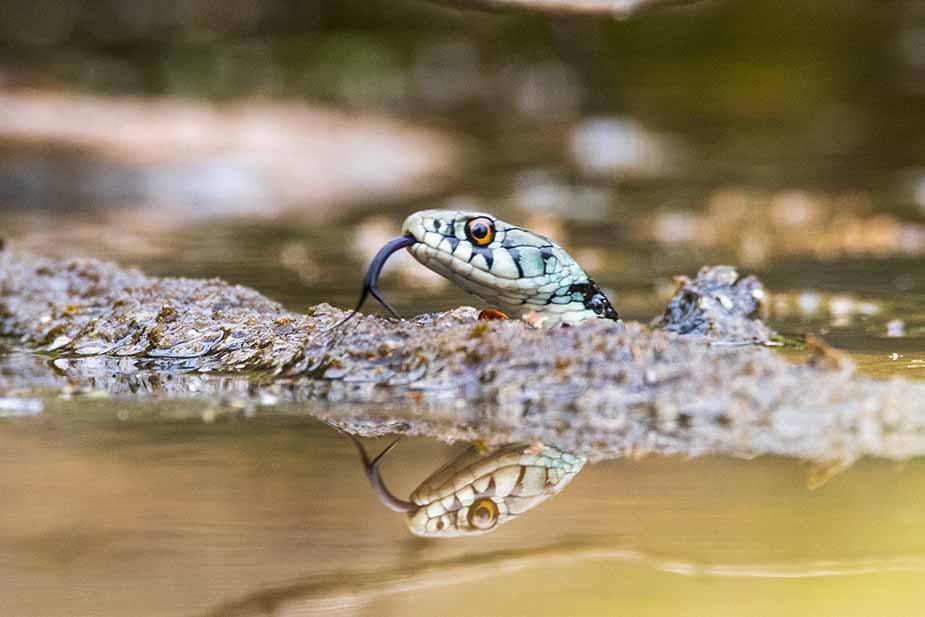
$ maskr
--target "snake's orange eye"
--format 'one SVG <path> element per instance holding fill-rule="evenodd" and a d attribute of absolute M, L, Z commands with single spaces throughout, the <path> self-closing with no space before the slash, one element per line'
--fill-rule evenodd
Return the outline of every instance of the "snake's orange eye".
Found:
<path fill-rule="evenodd" d="M 466 226 L 466 234 L 473 243 L 478 246 L 485 246 L 493 241 L 495 233 L 494 222 L 490 219 L 486 217 L 480 217 L 469 220 Z"/>
<path fill-rule="evenodd" d="M 482 530 L 490 529 L 497 523 L 498 517 L 498 508 L 494 501 L 490 499 L 480 499 L 471 505 L 468 512 L 468 521 L 471 526 L 477 529 Z"/>

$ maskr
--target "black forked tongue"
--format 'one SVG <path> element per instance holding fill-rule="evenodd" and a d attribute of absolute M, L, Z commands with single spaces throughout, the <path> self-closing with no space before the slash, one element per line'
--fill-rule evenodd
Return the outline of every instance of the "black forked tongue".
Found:
<path fill-rule="evenodd" d="M 396 512 L 406 513 L 414 511 L 417 507 L 415 504 L 401 499 L 392 494 L 386 486 L 381 476 L 379 468 L 385 455 L 399 442 L 400 438 L 395 440 L 371 461 L 368 456 L 363 446 L 356 437 L 347 433 L 343 433 L 351 439 L 360 453 L 367 477 L 374 492 L 382 503 L 389 509 Z"/>
<path fill-rule="evenodd" d="M 381 295 L 378 288 L 378 280 L 385 263 L 392 254 L 417 242 L 413 236 L 404 235 L 393 239 L 386 243 L 377 253 L 371 261 L 364 279 L 364 285 L 357 305 L 347 317 L 330 329 L 334 329 L 344 324 L 356 315 L 370 295 L 374 298 L 395 318 L 401 318 L 398 314 Z"/>

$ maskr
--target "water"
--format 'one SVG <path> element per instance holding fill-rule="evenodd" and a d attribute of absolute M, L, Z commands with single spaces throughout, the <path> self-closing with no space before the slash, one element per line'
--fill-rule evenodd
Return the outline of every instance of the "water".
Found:
<path fill-rule="evenodd" d="M 41 416 L 3 421 L 0 442 L 5 506 L 0 517 L 2 604 L 7 615 L 61 615 L 470 614 L 473 601 L 513 614 L 592 615 L 618 610 L 633 614 L 737 615 L 810 614 L 915 614 L 921 601 L 916 588 L 925 568 L 922 465 L 865 461 L 814 490 L 807 489 L 808 466 L 768 457 L 752 461 L 657 459 L 610 461 L 585 467 L 564 492 L 492 534 L 455 540 L 427 540 L 411 537 L 400 516 L 381 507 L 369 489 L 354 448 L 345 437 L 294 408 L 259 413 L 255 418 L 176 419 L 176 404 L 139 405 L 120 401 L 86 401 L 79 407 L 58 401 Z M 400 444 L 383 466 L 394 493 L 406 496 L 417 483 L 462 449 L 411 438 Z"/>

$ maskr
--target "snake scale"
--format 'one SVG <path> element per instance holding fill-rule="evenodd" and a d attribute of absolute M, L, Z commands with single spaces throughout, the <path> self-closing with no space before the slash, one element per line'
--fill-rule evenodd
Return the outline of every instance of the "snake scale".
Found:
<path fill-rule="evenodd" d="M 472 536 L 491 532 L 562 491 L 587 462 L 584 457 L 542 444 L 509 444 L 483 455 L 474 447 L 468 449 L 429 476 L 411 494 L 408 500 L 402 500 L 390 492 L 381 477 L 380 466 L 384 457 L 399 440 L 394 441 L 371 461 L 362 445 L 352 434 L 344 433 L 353 441 L 361 456 L 366 474 L 372 488 L 382 503 L 391 510 L 405 514 L 408 527 L 413 534 L 421 537 L 444 538 Z"/>
<path fill-rule="evenodd" d="M 416 212 L 407 217 L 402 227 L 402 235 L 385 244 L 370 263 L 359 302 L 351 316 L 359 310 L 368 295 L 372 295 L 396 317 L 396 313 L 378 291 L 378 277 L 388 257 L 405 247 L 420 263 L 455 283 L 464 290 L 499 308 L 509 315 L 526 319 L 537 326 L 574 325 L 588 319 L 619 320 L 618 313 L 597 284 L 563 248 L 548 238 L 480 212 L 432 209 Z"/>

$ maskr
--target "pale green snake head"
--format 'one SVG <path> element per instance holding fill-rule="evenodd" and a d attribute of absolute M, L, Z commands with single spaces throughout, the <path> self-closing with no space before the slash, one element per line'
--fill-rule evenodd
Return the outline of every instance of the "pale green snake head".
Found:
<path fill-rule="evenodd" d="M 538 444 L 510 444 L 481 457 L 473 449 L 455 459 L 426 479 L 411 495 L 410 501 L 417 507 L 408 514 L 408 527 L 414 535 L 430 537 L 456 537 L 487 533 L 512 520 L 562 491 L 584 465 L 586 459 L 552 447 Z"/>
<path fill-rule="evenodd" d="M 588 319 L 618 319 L 618 314 L 600 288 L 564 249 L 549 239 L 496 218 L 486 213 L 436 209 L 417 212 L 407 217 L 402 227 L 402 235 L 386 244 L 373 259 L 368 270 L 358 310 L 369 293 L 395 314 L 379 293 L 377 285 L 379 274 L 388 256 L 405 247 L 423 265 L 452 281 L 460 287 L 514 317 L 534 317 L 530 321 L 543 327 L 565 324 L 573 325 Z"/>
<path fill-rule="evenodd" d="M 405 513 L 407 525 L 413 534 L 424 537 L 444 538 L 477 535 L 491 532 L 562 491 L 582 468 L 587 459 L 552 447 L 539 444 L 509 444 L 483 456 L 471 448 L 436 471 L 418 486 L 407 501 L 397 498 L 386 488 L 379 471 L 382 458 L 396 442 L 371 461 L 359 441 L 349 435 L 361 454 L 370 484 L 384 505 L 393 510 Z"/>

